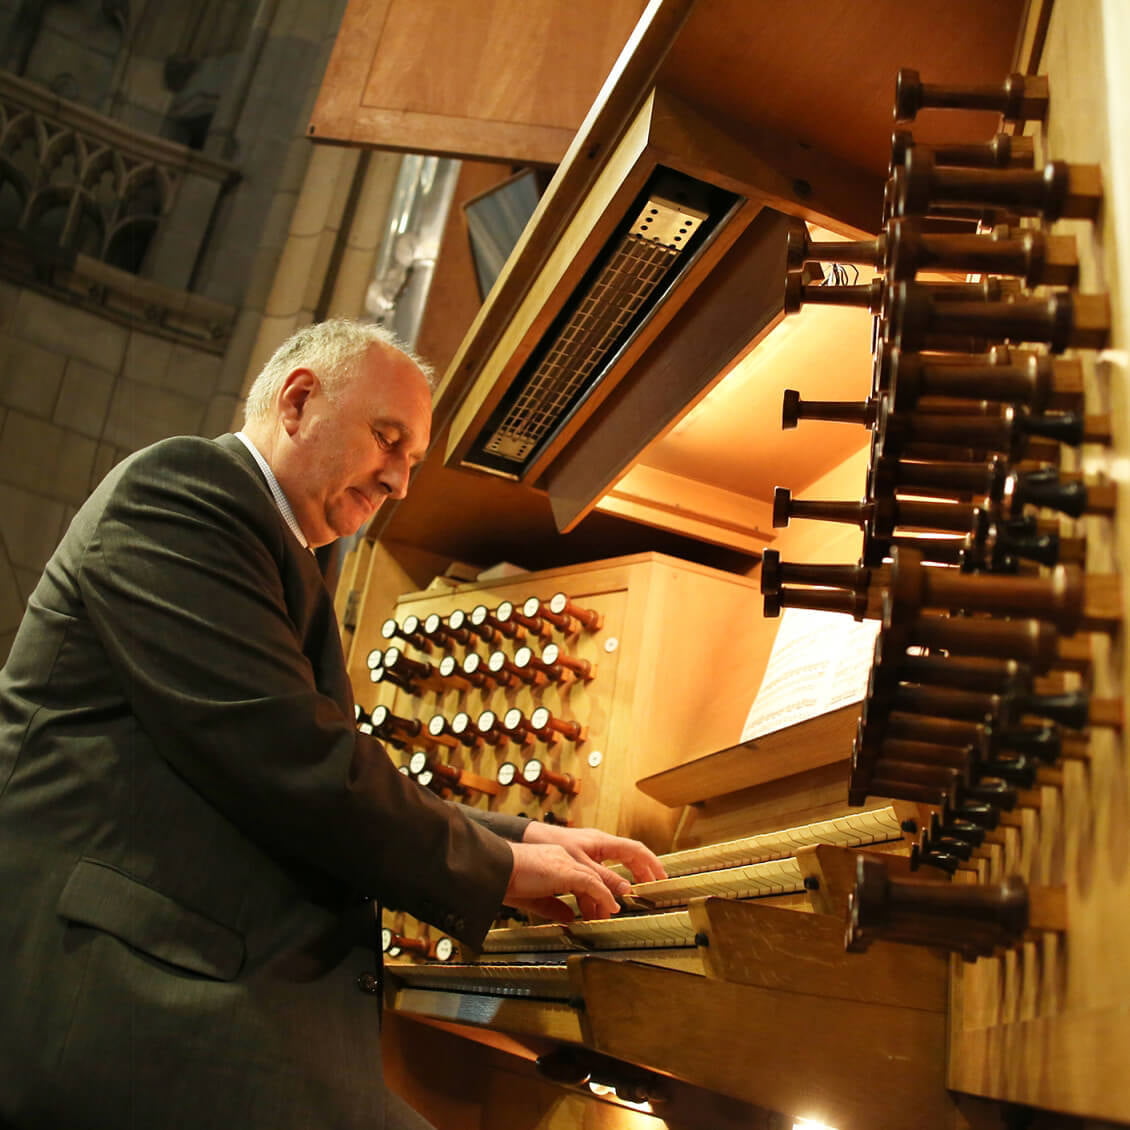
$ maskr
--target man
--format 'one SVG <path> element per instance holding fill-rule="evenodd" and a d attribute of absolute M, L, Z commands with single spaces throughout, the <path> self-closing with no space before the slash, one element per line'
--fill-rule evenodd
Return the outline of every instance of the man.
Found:
<path fill-rule="evenodd" d="M 0 683 L 0 1126 L 52 1130 L 358 1129 L 423 1125 L 380 1081 L 378 976 L 372 896 L 423 919 L 473 946 L 482 938 L 502 901 L 561 917 L 560 893 L 574 893 L 585 916 L 607 916 L 626 884 L 600 862 L 621 858 L 640 880 L 663 875 L 657 859 L 639 843 L 599 833 L 476 814 L 445 804 L 397 772 L 377 742 L 358 733 L 331 603 L 310 549 L 356 531 L 387 497 L 401 498 L 430 438 L 430 390 L 420 366 L 379 329 L 334 321 L 304 330 L 280 348 L 249 391 L 245 432 L 216 440 L 177 437 L 136 453 L 113 470 L 79 511 L 34 592 Z"/>

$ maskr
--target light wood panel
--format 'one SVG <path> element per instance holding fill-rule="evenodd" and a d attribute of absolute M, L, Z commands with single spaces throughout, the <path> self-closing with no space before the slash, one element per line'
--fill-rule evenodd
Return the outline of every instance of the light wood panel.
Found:
<path fill-rule="evenodd" d="M 560 161 L 593 99 L 644 9 L 644 0 L 488 0 L 418 3 L 413 0 L 350 0 L 307 132 L 315 139 L 393 149 L 546 164 Z"/>
<path fill-rule="evenodd" d="M 584 989 L 586 1037 L 598 1051 L 663 1071 L 735 1097 L 798 1117 L 809 1117 L 841 1130 L 898 1130 L 954 1127 L 956 1115 L 943 1078 L 945 1014 L 737 984 L 670 970 L 594 958 L 575 959 Z M 921 1049 L 921 1058 L 906 1055 L 908 1048 Z"/>
<path fill-rule="evenodd" d="M 595 505 L 598 510 L 644 523 L 678 531 L 700 539 L 757 553 L 775 538 L 770 504 L 752 501 L 748 496 L 693 479 L 636 463 Z"/>
<path fill-rule="evenodd" d="M 637 784 L 642 791 L 671 806 L 695 804 L 815 768 L 839 763 L 850 748 L 859 717 L 859 706 L 849 705 L 767 735 L 718 751 L 641 779 Z"/>
<path fill-rule="evenodd" d="M 900 67 L 917 67 L 927 83 L 998 82 L 1007 74 L 1025 0 L 921 0 L 915 4 L 899 0 L 818 0 L 799 9 L 791 4 L 750 6 L 746 0 L 700 0 L 663 64 L 662 78 L 691 100 L 793 138 L 879 174 L 888 164 L 894 77 Z M 988 137 L 997 129 L 991 114 L 959 113 L 934 116 L 915 124 L 915 136 L 927 141 Z"/>
<path fill-rule="evenodd" d="M 517 784 L 497 797 L 474 796 L 467 802 L 503 811 L 545 814 L 642 838 L 657 850 L 669 850 L 679 812 L 638 792 L 634 782 L 648 770 L 671 766 L 729 744 L 737 737 L 761 675 L 760 649 L 729 648 L 734 622 L 748 613 L 754 626 L 756 587 L 749 579 L 650 554 L 429 592 L 409 593 L 382 608 L 374 598 L 366 601 L 357 631 L 351 664 L 357 700 L 367 709 L 382 702 L 399 715 L 427 719 L 438 711 L 449 718 L 462 709 L 476 717 L 486 708 L 501 714 L 515 705 L 528 714 L 537 705 L 546 705 L 555 716 L 586 724 L 585 741 L 486 748 L 476 753 L 443 750 L 441 759 L 493 780 L 501 761 L 541 756 L 551 770 L 570 773 L 581 780 L 580 794 L 570 800 L 554 789 L 540 799 Z M 388 615 L 421 617 L 485 603 L 492 609 L 505 598 L 519 604 L 532 594 L 547 599 L 559 589 L 603 616 L 602 628 L 562 642 L 565 651 L 596 664 L 593 681 L 546 688 L 410 694 L 385 684 L 368 687 L 363 654 L 379 640 L 378 626 Z M 395 758 L 404 760 L 415 745 L 410 743 Z M 602 756 L 595 767 L 587 759 L 596 750 Z M 503 649 L 512 655 L 517 645 L 508 641 Z M 716 659 L 725 650 L 729 657 L 723 666 Z"/>
<path fill-rule="evenodd" d="M 692 921 L 704 940 L 700 944 L 708 977 L 786 992 L 793 992 L 944 1013 L 947 1002 L 948 962 L 942 953 L 885 943 L 876 944 L 864 956 L 845 953 L 844 929 L 841 917 L 822 914 L 803 914 L 769 905 L 728 899 L 710 898 L 692 901 L 689 910 Z"/>
<path fill-rule="evenodd" d="M 489 476 L 473 475 L 446 467 L 435 455 L 415 473 L 408 500 L 400 504 L 386 503 L 378 513 L 369 536 L 417 545 L 439 555 L 476 561 L 484 568 L 504 560 L 532 570 L 653 551 L 741 573 L 747 573 L 758 561 L 752 554 L 729 546 L 711 545 L 685 535 L 636 523 L 611 514 L 595 513 L 567 536 L 559 535 L 548 499 L 542 491 Z M 442 434 L 434 441 L 437 447 L 445 442 Z"/>
<path fill-rule="evenodd" d="M 423 588 L 450 566 L 451 559 L 431 552 L 416 545 L 385 540 L 374 545 L 368 557 L 364 575 L 357 578 L 360 595 L 356 603 L 356 618 L 354 631 L 345 642 L 348 671 L 356 693 L 367 685 L 369 675 L 364 660 L 371 649 L 381 645 L 379 627 L 401 593 Z"/>
<path fill-rule="evenodd" d="M 722 370 L 708 394 L 640 453 L 638 465 L 740 493 L 755 501 L 771 499 L 774 486 L 786 484 L 798 494 L 861 448 L 868 437 L 862 426 L 804 420 L 796 430 L 780 428 L 782 395 L 786 388 L 796 388 L 805 400 L 863 401 L 870 393 L 873 367 L 870 350 L 871 318 L 867 311 L 856 308 L 811 305 L 780 321 L 729 371 Z M 859 478 L 846 486 L 858 495 Z M 870 272 L 864 270 L 861 281 L 869 281 Z M 773 531 L 781 538 L 787 531 Z"/>

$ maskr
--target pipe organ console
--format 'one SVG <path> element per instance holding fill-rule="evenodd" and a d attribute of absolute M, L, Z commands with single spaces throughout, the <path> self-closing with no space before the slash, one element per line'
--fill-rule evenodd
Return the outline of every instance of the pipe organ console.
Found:
<path fill-rule="evenodd" d="M 911 69 L 898 72 L 883 228 L 871 241 L 815 243 L 800 222 L 787 238 L 785 312 L 813 302 L 864 306 L 874 315 L 872 388 L 866 401 L 811 401 L 786 390 L 781 421 L 789 429 L 816 418 L 859 429 L 871 455 L 860 498 L 817 501 L 776 489 L 772 525 L 816 520 L 858 526 L 863 550 L 857 563 L 789 561 L 767 548 L 758 582 L 766 616 L 801 607 L 875 621 L 879 631 L 854 739 L 844 746 L 843 816 L 673 852 L 678 815 L 634 789 L 636 780 L 732 744 L 761 672 L 733 657 L 734 617 L 750 603 L 751 581 L 651 555 L 403 596 L 391 617 L 356 626 L 358 724 L 379 736 L 418 783 L 464 804 L 637 835 L 661 852 L 669 879 L 634 885 L 613 920 L 564 924 L 501 918 L 477 954 L 387 910 L 388 1007 L 472 1032 L 500 1031 L 551 1058 L 569 1047 L 697 1084 L 778 1112 L 802 1110 L 816 1067 L 826 1120 L 840 1130 L 1005 1125 L 967 1112 L 962 1096 L 1130 1124 L 1130 972 L 1130 757 L 1125 728 L 1126 505 L 1126 372 L 1124 312 L 1103 240 L 1130 217 L 1106 176 L 1103 132 L 1091 119 L 1105 98 L 1100 71 L 1067 70 L 1069 4 L 1053 9 L 1038 75 L 1012 74 L 993 87 L 932 86 Z M 927 148 L 907 123 L 952 107 L 997 113 L 999 133 Z M 812 263 L 869 265 L 880 277 L 857 287 L 816 283 Z"/>

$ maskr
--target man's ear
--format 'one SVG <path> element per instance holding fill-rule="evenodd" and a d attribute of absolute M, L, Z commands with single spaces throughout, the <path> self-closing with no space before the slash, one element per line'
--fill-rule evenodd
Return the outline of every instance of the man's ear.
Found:
<path fill-rule="evenodd" d="M 310 370 L 305 368 L 298 368 L 288 374 L 279 393 L 279 415 L 289 435 L 295 434 L 307 409 L 309 402 L 320 387 L 317 376 Z"/>

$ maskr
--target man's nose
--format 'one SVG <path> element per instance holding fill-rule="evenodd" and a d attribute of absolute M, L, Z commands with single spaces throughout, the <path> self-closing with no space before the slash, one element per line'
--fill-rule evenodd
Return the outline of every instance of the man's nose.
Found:
<path fill-rule="evenodd" d="M 379 472 L 378 477 L 382 487 L 390 498 L 397 500 L 402 499 L 406 496 L 410 478 L 411 468 L 407 458 L 391 458 Z"/>

